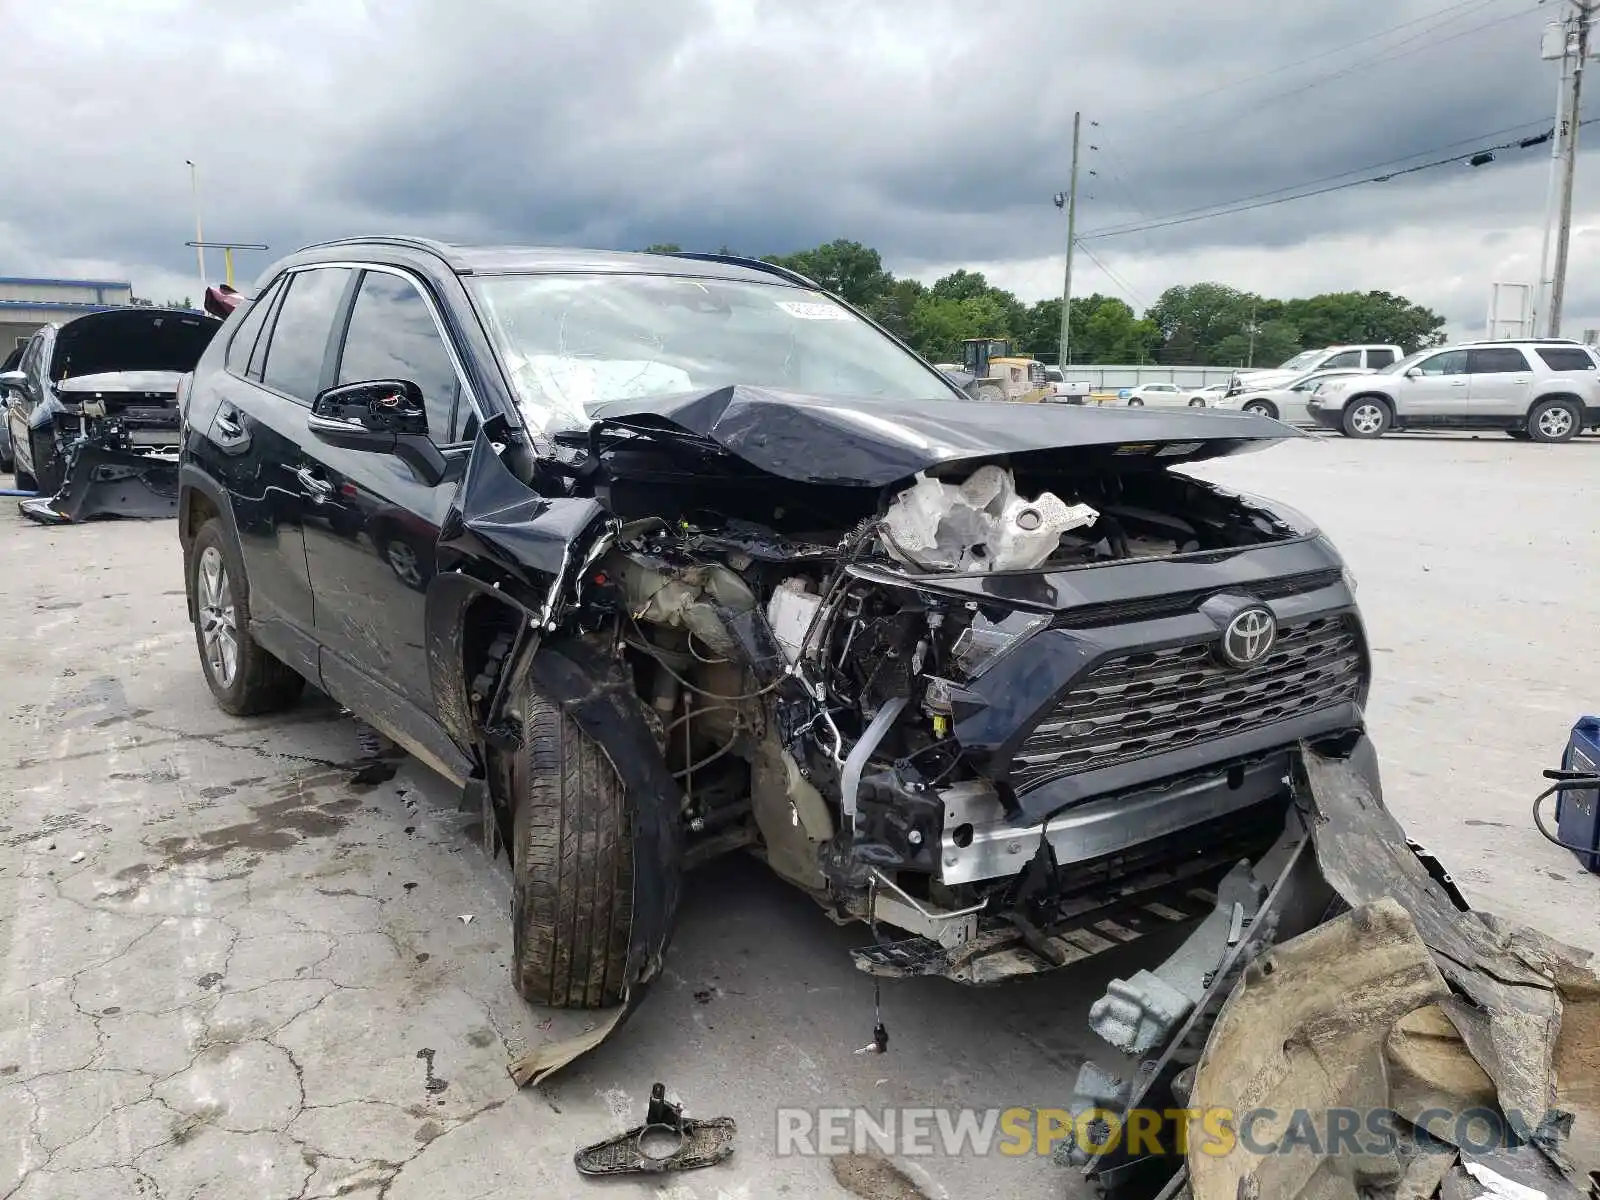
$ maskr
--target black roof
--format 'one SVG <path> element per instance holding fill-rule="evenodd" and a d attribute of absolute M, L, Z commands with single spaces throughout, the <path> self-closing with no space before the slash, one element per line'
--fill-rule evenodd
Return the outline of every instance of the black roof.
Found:
<path fill-rule="evenodd" d="M 800 276 L 781 267 L 731 255 L 672 254 L 614 251 L 557 247 L 460 245 L 418 237 L 386 235 L 335 240 L 306 247 L 291 258 L 296 259 L 326 257 L 328 251 L 339 249 L 357 250 L 364 247 L 428 254 L 442 261 L 450 270 L 462 275 L 553 273 L 606 273 L 671 275 L 773 283 L 778 280 L 800 286 L 815 286 Z"/>

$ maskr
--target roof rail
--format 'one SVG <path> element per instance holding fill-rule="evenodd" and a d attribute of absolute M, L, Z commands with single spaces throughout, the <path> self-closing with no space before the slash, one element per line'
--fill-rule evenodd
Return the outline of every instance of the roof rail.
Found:
<path fill-rule="evenodd" d="M 373 244 L 398 246 L 426 251 L 448 262 L 450 258 L 450 248 L 446 243 L 433 239 L 409 235 L 374 235 L 340 238 L 312 244 L 302 249 L 320 249 L 348 245 Z"/>
<path fill-rule="evenodd" d="M 670 256 L 739 266 L 775 275 L 797 285 L 819 291 L 825 290 L 813 281 L 789 268 L 760 259 L 737 255 L 707 252 L 673 251 Z"/>

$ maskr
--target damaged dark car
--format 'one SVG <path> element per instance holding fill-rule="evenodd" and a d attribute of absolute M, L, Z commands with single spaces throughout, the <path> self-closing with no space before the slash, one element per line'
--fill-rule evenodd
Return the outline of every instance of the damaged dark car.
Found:
<path fill-rule="evenodd" d="M 62 523 L 102 516 L 160 517 L 176 512 L 180 383 L 193 369 L 221 324 L 213 317 L 188 310 L 133 306 L 86 314 L 61 325 L 45 326 L 32 335 L 14 367 L 0 374 L 18 487 L 38 491 L 38 498 L 22 502 L 23 514 L 45 523 Z"/>
<path fill-rule="evenodd" d="M 219 706 L 241 716 L 286 708 L 309 681 L 453 782 L 513 872 L 514 981 L 531 1003 L 609 1012 L 509 1065 L 519 1083 L 541 1079 L 608 1037 L 662 969 L 684 871 L 727 852 L 751 852 L 863 936 L 855 965 L 875 977 L 936 976 L 977 985 L 1063 968 L 1163 929 L 1185 932 L 1166 960 L 1111 983 L 1089 1013 L 1094 1032 L 1126 1057 L 1122 1075 L 1085 1065 L 1073 1106 L 1184 1114 L 1189 1098 L 1349 1104 L 1388 1036 L 1402 1059 L 1453 1021 L 1450 1053 L 1484 1065 L 1483 1094 L 1526 1116 L 1516 1133 L 1569 1172 L 1592 1169 L 1598 1113 L 1572 1086 L 1590 1042 L 1556 1040 L 1564 1009 L 1578 1031 L 1593 1017 L 1600 978 L 1558 949 L 1471 912 L 1445 872 L 1386 813 L 1364 717 L 1371 662 L 1351 578 L 1334 547 L 1301 515 L 1175 469 L 1303 435 L 1254 413 L 977 404 L 863 314 L 782 267 L 722 256 L 462 248 L 407 237 L 315 245 L 272 266 L 206 350 L 189 386 L 179 476 L 179 531 L 200 665 Z M 1064 1152 L 1116 1195 L 1342 1197 L 1403 1175 L 1429 1196 L 1455 1158 L 1308 1160 L 1297 1183 L 1278 1179 L 1283 1157 L 1206 1163 L 1170 1143 L 1153 1154 Z"/>

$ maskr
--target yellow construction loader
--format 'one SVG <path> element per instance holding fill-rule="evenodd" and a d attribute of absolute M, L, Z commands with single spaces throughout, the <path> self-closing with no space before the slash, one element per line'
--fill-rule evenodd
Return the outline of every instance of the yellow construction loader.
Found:
<path fill-rule="evenodd" d="M 986 401 L 1004 400 L 1035 403 L 1052 394 L 1052 388 L 1046 377 L 1044 364 L 1031 358 L 1014 355 L 1011 343 L 1005 339 L 975 338 L 963 342 L 963 373 L 972 378 L 962 386 L 974 399 Z"/>

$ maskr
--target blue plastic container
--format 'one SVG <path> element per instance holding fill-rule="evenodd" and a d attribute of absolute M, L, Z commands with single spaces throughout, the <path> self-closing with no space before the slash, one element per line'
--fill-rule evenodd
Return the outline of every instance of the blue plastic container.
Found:
<path fill-rule="evenodd" d="M 1590 788 L 1557 792 L 1557 833 L 1565 844 L 1587 849 L 1573 851 L 1586 870 L 1600 875 L 1600 789 Z M 1584 716 L 1573 727 L 1562 761 L 1562 769 L 1600 775 L 1600 717 Z"/>

